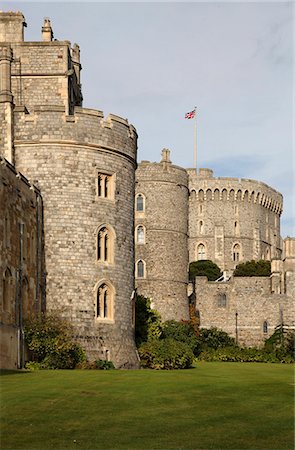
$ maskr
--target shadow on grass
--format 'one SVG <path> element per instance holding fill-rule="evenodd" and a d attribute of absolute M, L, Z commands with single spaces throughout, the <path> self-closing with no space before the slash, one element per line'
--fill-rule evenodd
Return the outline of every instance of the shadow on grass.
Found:
<path fill-rule="evenodd" d="M 18 374 L 16 375 L 22 374 L 26 374 L 31 373 L 30 371 L 21 369 L 17 370 L 9 369 L 0 369 L 0 376 L 7 375 L 13 375 Z"/>

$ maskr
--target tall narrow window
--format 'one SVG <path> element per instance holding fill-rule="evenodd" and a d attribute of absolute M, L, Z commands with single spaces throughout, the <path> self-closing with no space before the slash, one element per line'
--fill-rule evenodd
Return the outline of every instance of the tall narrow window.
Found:
<path fill-rule="evenodd" d="M 113 198 L 114 186 L 113 187 L 114 181 L 114 176 L 109 174 L 107 174 L 99 173 L 97 177 L 97 196 L 100 198 L 111 199 Z"/>
<path fill-rule="evenodd" d="M 141 225 L 139 225 L 136 230 L 136 243 L 139 244 L 144 244 L 145 242 L 145 230 L 143 226 Z"/>
<path fill-rule="evenodd" d="M 99 174 L 98 176 L 98 197 L 101 197 L 102 195 L 102 178 Z"/>
<path fill-rule="evenodd" d="M 111 229 L 110 230 L 107 226 L 103 226 L 98 230 L 97 237 L 97 260 L 100 262 L 113 263 L 114 259 L 114 234 Z"/>
<path fill-rule="evenodd" d="M 199 244 L 197 248 L 197 260 L 205 260 L 206 258 L 205 252 L 205 248 L 204 244 Z"/>
<path fill-rule="evenodd" d="M 200 221 L 199 224 L 199 233 L 202 234 L 203 234 L 204 229 L 203 222 L 204 221 Z"/>
<path fill-rule="evenodd" d="M 108 195 L 109 179 L 109 178 L 107 175 L 104 180 L 105 190 L 105 196 L 107 199 Z"/>
<path fill-rule="evenodd" d="M 137 263 L 136 270 L 136 274 L 137 278 L 145 278 L 145 265 L 144 261 L 140 260 Z"/>
<path fill-rule="evenodd" d="M 137 194 L 136 199 L 136 211 L 139 212 L 144 212 L 145 208 L 145 203 L 143 194 Z"/>
<path fill-rule="evenodd" d="M 263 333 L 266 333 L 264 334 L 268 333 L 268 322 L 266 321 L 264 321 L 263 326 Z"/>
<path fill-rule="evenodd" d="M 98 287 L 96 297 L 96 318 L 101 319 L 112 319 L 113 311 L 113 290 L 108 284 L 104 283 L 103 283 Z"/>
<path fill-rule="evenodd" d="M 239 262 L 241 258 L 241 253 L 240 255 L 241 251 L 240 246 L 239 244 L 235 244 L 233 248 L 233 261 L 238 262 Z"/>
<path fill-rule="evenodd" d="M 227 301 L 226 294 L 224 293 L 220 293 L 219 292 L 217 301 L 218 307 L 222 307 L 225 308 L 226 306 Z"/>
<path fill-rule="evenodd" d="M 11 306 L 11 305 L 14 300 L 12 297 L 12 275 L 8 267 L 5 271 L 3 281 L 3 303 L 2 307 L 5 312 L 10 312 Z"/>

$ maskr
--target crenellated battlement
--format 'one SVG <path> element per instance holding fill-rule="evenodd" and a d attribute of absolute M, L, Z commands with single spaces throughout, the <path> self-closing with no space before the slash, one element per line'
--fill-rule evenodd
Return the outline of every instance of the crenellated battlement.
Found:
<path fill-rule="evenodd" d="M 14 138 L 16 147 L 32 145 L 57 144 L 88 147 L 92 149 L 103 150 L 107 152 L 113 152 L 132 160 L 134 164 L 136 163 L 137 143 L 137 133 L 135 127 L 128 122 L 128 120 L 112 114 L 105 117 L 103 112 L 97 110 L 75 107 L 73 115 L 67 115 L 64 106 L 60 105 L 42 105 L 35 106 L 33 111 L 30 115 L 23 107 L 16 107 L 14 114 L 15 123 Z"/>
<path fill-rule="evenodd" d="M 273 188 L 262 182 L 251 179 L 241 178 L 219 177 L 213 177 L 213 171 L 211 176 L 205 178 L 196 174 L 192 169 L 188 169 L 189 179 L 190 196 L 195 196 L 196 201 L 225 201 L 223 202 L 233 201 L 258 204 L 281 216 L 283 209 L 283 198 L 281 194 Z"/>

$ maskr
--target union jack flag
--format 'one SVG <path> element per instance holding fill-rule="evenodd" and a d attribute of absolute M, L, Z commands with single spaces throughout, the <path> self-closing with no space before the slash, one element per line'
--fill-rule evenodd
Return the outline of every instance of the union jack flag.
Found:
<path fill-rule="evenodd" d="M 194 110 L 185 114 L 185 119 L 191 119 L 195 117 L 196 112 L 195 108 Z"/>

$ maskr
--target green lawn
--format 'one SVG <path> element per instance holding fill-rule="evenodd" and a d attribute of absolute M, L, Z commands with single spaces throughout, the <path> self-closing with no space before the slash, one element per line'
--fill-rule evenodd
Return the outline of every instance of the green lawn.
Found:
<path fill-rule="evenodd" d="M 1 449 L 45 450 L 50 449 L 218 449 L 275 449 L 282 450 L 293 449 L 293 392 L 294 384 L 292 365 L 243 363 L 199 363 L 195 369 L 175 371 L 46 371 L 3 374 L 1 378 L 1 422 L 2 426 Z"/>

